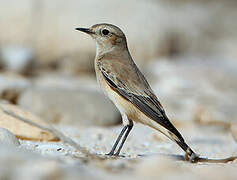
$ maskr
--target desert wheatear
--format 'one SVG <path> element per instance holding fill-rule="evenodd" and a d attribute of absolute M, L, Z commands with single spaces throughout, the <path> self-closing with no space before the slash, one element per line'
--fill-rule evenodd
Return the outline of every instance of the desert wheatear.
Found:
<path fill-rule="evenodd" d="M 108 155 L 114 156 L 118 156 L 129 133 L 133 126 L 133 121 L 143 123 L 141 124 L 147 125 L 159 131 L 176 143 L 186 152 L 186 158 L 191 161 L 196 161 L 197 156 L 189 146 L 185 142 L 178 130 L 174 127 L 167 117 L 163 108 L 147 81 L 134 62 L 129 52 L 125 35 L 118 27 L 110 24 L 96 24 L 89 28 L 77 28 L 75 29 L 89 34 L 96 42 L 96 47 L 95 68 L 97 80 L 101 87 L 119 110 L 122 116 L 124 126 L 113 147 Z M 116 153 L 115 150 L 122 137 L 123 137 L 122 141 Z"/>

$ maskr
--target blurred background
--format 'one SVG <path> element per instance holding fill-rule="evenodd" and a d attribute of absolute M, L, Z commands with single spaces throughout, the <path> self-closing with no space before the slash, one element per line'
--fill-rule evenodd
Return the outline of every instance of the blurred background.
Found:
<path fill-rule="evenodd" d="M 1 0 L 0 32 L 0 96 L 2 100 L 19 105 L 37 114 L 47 121 L 55 123 L 65 122 L 70 124 L 74 123 L 78 125 L 112 125 L 120 122 L 120 116 L 111 104 L 103 97 L 97 95 L 101 93 L 96 84 L 93 64 L 95 53 L 95 44 L 91 38 L 82 33 L 75 31 L 75 27 L 88 27 L 97 23 L 111 23 L 120 27 L 127 36 L 130 51 L 139 68 L 144 72 L 161 101 L 164 105 L 170 118 L 177 121 L 194 121 L 200 123 L 216 122 L 223 124 L 237 119 L 236 109 L 237 105 L 237 61 L 237 25 L 236 21 L 237 15 L 237 2 L 233 0 L 198 0 L 159 0 L 137 1 L 133 0 L 123 1 L 116 0 L 112 2 L 108 0 L 98 1 L 94 0 L 88 1 L 64 0 L 13 0 L 9 1 Z M 98 115 L 98 107 L 102 113 Z"/>
<path fill-rule="evenodd" d="M 210 157 L 226 157 L 231 154 L 236 156 L 237 145 L 237 74 L 237 0 L 99 0 L 0 0 L 0 98 L 1 106 L 40 124 L 50 123 L 84 147 L 97 154 L 105 154 L 109 151 L 121 128 L 121 118 L 119 113 L 109 100 L 102 93 L 96 82 L 94 70 L 95 43 L 88 35 L 75 31 L 75 27 L 89 27 L 98 23 L 111 23 L 121 28 L 127 36 L 129 49 L 135 62 L 147 78 L 164 107 L 169 118 L 184 136 L 188 144 L 199 154 Z M 122 151 L 126 158 L 136 157 L 132 160 L 120 159 L 116 160 L 110 159 L 99 163 L 89 164 L 80 152 L 56 140 L 46 132 L 20 122 L 0 111 L 0 127 L 7 128 L 10 132 L 0 128 L 0 179 L 77 179 L 81 177 L 87 179 L 114 179 L 117 172 L 124 179 L 136 178 L 144 179 L 148 176 L 173 177 L 180 179 L 203 179 L 210 179 L 210 175 L 218 179 L 225 179 L 229 176 L 236 180 L 236 161 L 225 168 L 214 166 L 191 166 L 187 163 L 180 164 L 154 157 L 140 159 L 139 153 L 143 155 L 166 154 L 182 154 L 182 150 L 174 143 L 168 140 L 160 133 L 143 126 L 136 125 Z M 10 149 L 7 145 L 2 146 L 2 141 L 21 148 Z"/>

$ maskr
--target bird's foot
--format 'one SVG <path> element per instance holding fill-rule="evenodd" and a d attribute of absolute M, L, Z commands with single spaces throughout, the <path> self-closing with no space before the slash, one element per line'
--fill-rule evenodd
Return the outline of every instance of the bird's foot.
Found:
<path fill-rule="evenodd" d="M 115 155 L 114 152 L 110 151 L 112 152 L 110 152 L 104 155 L 110 156 L 114 156 Z"/>
<path fill-rule="evenodd" d="M 116 156 L 121 156 L 119 154 L 121 153 L 119 152 L 117 152 L 113 155 Z"/>
<path fill-rule="evenodd" d="M 122 155 L 121 156 L 119 152 L 113 153 L 115 152 L 110 152 L 104 155 L 107 155 L 105 156 L 114 157 L 126 157 Z"/>

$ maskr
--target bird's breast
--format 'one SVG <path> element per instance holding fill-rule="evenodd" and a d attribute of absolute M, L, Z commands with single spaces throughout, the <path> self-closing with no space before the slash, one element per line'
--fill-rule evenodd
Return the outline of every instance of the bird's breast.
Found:
<path fill-rule="evenodd" d="M 97 81 L 103 91 L 105 95 L 109 97 L 109 98 L 115 105 L 118 109 L 122 115 L 125 114 L 125 108 L 123 107 L 125 103 L 123 99 L 109 86 L 103 76 L 98 67 L 96 67 L 96 73 Z"/>

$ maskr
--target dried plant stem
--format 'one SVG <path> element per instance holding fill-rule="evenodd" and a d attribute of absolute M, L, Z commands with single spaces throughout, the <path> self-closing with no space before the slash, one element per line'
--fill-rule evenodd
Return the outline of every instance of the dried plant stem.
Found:
<path fill-rule="evenodd" d="M 53 127 L 49 125 L 50 126 L 43 126 L 30 120 L 20 116 L 13 112 L 5 109 L 1 106 L 0 105 L 0 109 L 6 114 L 19 120 L 32 126 L 37 127 L 41 129 L 51 133 L 62 141 L 63 143 L 68 144 L 84 154 L 85 155 L 91 157 L 95 157 L 96 155 L 89 152 L 86 148 L 81 146 L 70 138 L 64 135 L 64 134 Z"/>

